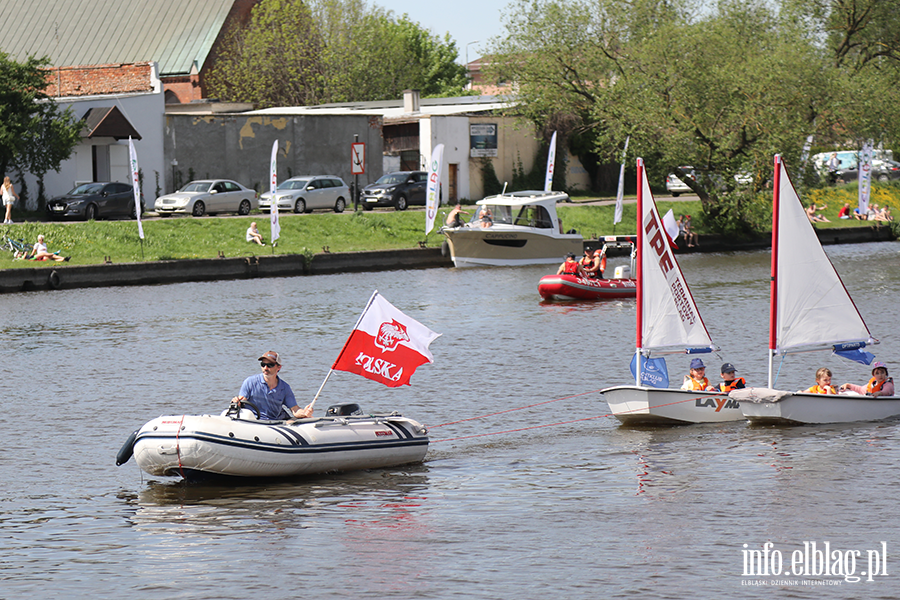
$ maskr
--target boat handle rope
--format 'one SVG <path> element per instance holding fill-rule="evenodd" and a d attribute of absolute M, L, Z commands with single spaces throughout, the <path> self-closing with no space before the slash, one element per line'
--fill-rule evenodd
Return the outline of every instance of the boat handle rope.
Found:
<path fill-rule="evenodd" d="M 519 432 L 554 426 L 563 425 L 597 419 L 607 417 L 616 416 L 612 413 L 607 413 L 601 415 L 559 422 L 485 433 L 434 440 L 430 440 L 430 443 L 435 443 L 468 439 L 502 434 Z M 720 395 L 719 393 L 697 397 L 693 396 L 687 399 L 669 403 L 657 405 L 658 407 L 671 406 L 700 399 L 705 399 Z M 593 391 L 539 403 L 529 406 L 537 406 L 564 399 L 571 398 L 599 391 L 600 390 Z M 475 417 L 451 423 L 446 423 L 441 425 L 446 425 L 456 423 L 482 418 L 488 414 L 481 417 Z M 500 412 L 492 414 L 501 414 L 529 407 L 523 407 Z M 644 409 L 634 409 L 631 411 L 623 411 L 620 414 L 642 410 Z M 430 427 L 439 427 L 440 425 Z"/>
<path fill-rule="evenodd" d="M 531 408 L 551 403 L 558 401 L 570 399 L 589 394 L 599 393 L 602 389 L 595 390 L 549 400 L 525 406 L 505 410 L 459 420 L 440 424 L 429 426 L 430 430 L 448 425 L 456 424 L 488 417 L 500 415 L 512 412 Z"/>

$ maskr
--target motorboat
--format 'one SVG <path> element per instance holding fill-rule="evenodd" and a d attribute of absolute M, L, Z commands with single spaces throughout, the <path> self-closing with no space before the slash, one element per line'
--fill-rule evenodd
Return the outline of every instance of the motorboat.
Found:
<path fill-rule="evenodd" d="M 668 354 L 695 354 L 712 352 L 715 348 L 691 294 L 690 289 L 676 259 L 650 189 L 642 159 L 638 159 L 636 270 L 636 346 L 631 368 L 636 384 L 605 388 L 602 392 L 612 414 L 624 424 L 677 425 L 745 420 L 740 404 L 726 395 L 710 391 L 692 391 L 668 388 L 669 378 L 664 356 Z"/>
<path fill-rule="evenodd" d="M 543 300 L 595 300 L 625 298 L 634 298 L 636 294 L 636 281 L 630 276 L 634 269 L 634 236 L 607 236 L 603 238 L 605 251 L 612 252 L 625 250 L 631 257 L 631 265 L 621 265 L 616 267 L 612 278 L 593 278 L 574 275 L 558 274 L 546 275 L 541 278 L 538 285 L 538 291 Z"/>
<path fill-rule="evenodd" d="M 831 349 L 836 355 L 869 365 L 875 356 L 862 349 L 876 343 L 844 284 L 824 250 L 807 215 L 780 156 L 776 156 L 773 196 L 772 258 L 770 292 L 770 321 L 767 387 L 731 391 L 730 397 L 738 400 L 744 416 L 755 424 L 807 424 L 876 421 L 900 416 L 900 397 L 870 397 L 854 393 L 818 394 L 778 390 L 773 379 L 773 360 L 775 356 L 785 357 L 794 353 Z"/>
<path fill-rule="evenodd" d="M 456 267 L 489 266 L 507 266 L 541 264 L 559 264 L 569 252 L 581 255 L 583 248 L 583 237 L 575 232 L 565 233 L 556 211 L 556 203 L 569 201 L 568 195 L 560 192 L 522 191 L 502 194 L 485 198 L 476 203 L 474 212 L 469 221 L 457 227 L 442 227 L 441 232 L 445 237 L 445 250 L 451 257 Z"/>
<path fill-rule="evenodd" d="M 396 412 L 385 414 L 363 414 L 355 402 L 330 406 L 324 417 L 281 421 L 258 420 L 245 401 L 242 409 L 231 407 L 220 415 L 167 415 L 151 420 L 128 438 L 117 457 L 117 465 L 126 463 L 133 454 L 139 467 L 150 475 L 182 477 L 190 482 L 219 477 L 283 477 L 396 466 L 423 461 L 430 441 L 425 426 Z"/>

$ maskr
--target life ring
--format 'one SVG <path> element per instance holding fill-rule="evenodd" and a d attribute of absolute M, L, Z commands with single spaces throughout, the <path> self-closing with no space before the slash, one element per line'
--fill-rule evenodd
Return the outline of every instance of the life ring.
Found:
<path fill-rule="evenodd" d="M 59 289 L 60 285 L 60 278 L 58 272 L 54 270 L 50 272 L 48 278 L 48 282 L 49 286 L 53 289 Z"/>

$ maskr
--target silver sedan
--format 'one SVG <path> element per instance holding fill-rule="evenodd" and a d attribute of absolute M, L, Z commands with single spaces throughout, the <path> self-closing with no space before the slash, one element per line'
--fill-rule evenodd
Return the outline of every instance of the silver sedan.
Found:
<path fill-rule="evenodd" d="M 192 181 L 176 192 L 156 198 L 154 210 L 162 217 L 173 213 L 188 214 L 198 217 L 208 214 L 215 214 L 223 212 L 235 212 L 241 215 L 245 215 L 258 206 L 257 192 L 231 180 L 216 179 Z"/>

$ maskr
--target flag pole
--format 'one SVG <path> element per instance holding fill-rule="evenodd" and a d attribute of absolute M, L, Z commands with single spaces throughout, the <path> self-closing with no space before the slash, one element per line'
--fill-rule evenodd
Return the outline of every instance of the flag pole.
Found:
<path fill-rule="evenodd" d="M 350 337 L 348 337 L 339 354 L 326 376 L 310 404 L 305 408 L 309 409 L 313 408 L 317 400 L 334 369 L 333 365 L 339 362 L 350 340 Z M 356 330 L 370 307 L 372 303 L 378 294 L 378 290 L 375 290 L 369 300 L 366 306 L 362 312 L 352 331 Z"/>

